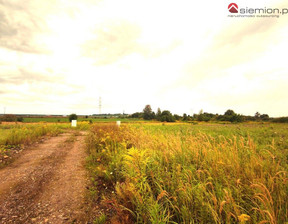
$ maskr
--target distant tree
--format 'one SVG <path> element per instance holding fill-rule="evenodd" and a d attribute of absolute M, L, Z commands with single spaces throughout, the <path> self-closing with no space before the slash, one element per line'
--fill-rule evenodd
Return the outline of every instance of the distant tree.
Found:
<path fill-rule="evenodd" d="M 151 119 L 155 119 L 156 117 L 155 112 L 152 112 L 152 114 Z"/>
<path fill-rule="evenodd" d="M 177 114 L 175 114 L 173 115 L 175 119 L 179 121 L 180 120 L 183 118 L 179 115 Z"/>
<path fill-rule="evenodd" d="M 260 117 L 261 114 L 258 112 L 256 112 L 254 116 L 257 118 L 261 118 Z"/>
<path fill-rule="evenodd" d="M 232 122 L 243 122 L 244 120 L 244 116 L 243 116 L 239 114 L 234 113 L 233 116 L 231 116 L 229 120 Z"/>
<path fill-rule="evenodd" d="M 233 110 L 229 109 L 224 113 L 224 116 L 232 116 L 236 114 Z"/>
<path fill-rule="evenodd" d="M 204 121 L 204 118 L 203 113 L 199 113 L 197 116 L 197 121 Z"/>
<path fill-rule="evenodd" d="M 187 121 L 192 121 L 193 119 L 193 117 L 189 115 L 187 117 Z"/>
<path fill-rule="evenodd" d="M 260 119 L 264 121 L 268 121 L 269 119 L 269 115 L 267 114 L 262 114 L 261 116 L 260 114 Z"/>
<path fill-rule="evenodd" d="M 143 117 L 145 120 L 149 120 L 154 119 L 152 118 L 156 115 L 154 113 L 154 116 L 150 105 L 146 105 L 144 109 L 143 110 Z"/>
<path fill-rule="evenodd" d="M 156 118 L 159 122 L 161 119 L 161 115 L 162 113 L 160 108 L 158 108 L 157 111 L 156 116 Z"/>
<path fill-rule="evenodd" d="M 203 121 L 207 122 L 211 120 L 213 118 L 217 116 L 211 113 L 203 112 L 202 108 L 199 112 L 199 114 L 194 114 L 193 116 L 195 120 L 199 121 Z"/>
<path fill-rule="evenodd" d="M 6 114 L 1 117 L 1 121 L 12 122 L 13 122 L 17 121 L 17 117 L 15 115 L 11 114 Z"/>
<path fill-rule="evenodd" d="M 24 118 L 22 117 L 17 117 L 17 122 L 23 122 Z"/>
<path fill-rule="evenodd" d="M 288 123 L 288 117 L 280 117 L 278 118 L 274 118 L 273 117 L 272 122 L 279 123 Z"/>
<path fill-rule="evenodd" d="M 223 114 L 225 115 L 221 115 L 217 116 L 217 120 L 223 121 L 238 122 L 243 122 L 244 120 L 244 116 L 240 115 L 241 114 L 236 114 L 234 111 L 229 109 L 230 110 L 228 110 Z"/>
<path fill-rule="evenodd" d="M 171 113 L 169 110 L 164 110 L 161 114 L 161 119 L 160 119 L 163 123 L 164 121 L 168 122 L 175 122 L 176 119 L 175 118 Z"/>
<path fill-rule="evenodd" d="M 234 115 L 230 118 L 231 123 L 232 122 L 243 122 L 244 121 L 244 117 L 238 114 L 236 114 Z"/>
<path fill-rule="evenodd" d="M 255 116 L 252 116 L 247 115 L 243 116 L 243 117 L 245 121 L 255 121 L 256 120 Z"/>
<path fill-rule="evenodd" d="M 211 113 L 203 112 L 205 113 L 201 112 L 203 113 L 199 113 L 197 116 L 197 120 L 200 121 L 204 121 L 208 122 L 209 121 L 214 117 L 217 116 Z"/>
<path fill-rule="evenodd" d="M 186 113 L 184 113 L 183 116 L 183 121 L 187 121 L 188 119 L 188 117 Z"/>
<path fill-rule="evenodd" d="M 78 116 L 75 114 L 70 114 L 69 117 L 69 121 L 71 122 L 73 120 L 77 120 Z"/>
<path fill-rule="evenodd" d="M 143 117 L 143 113 L 139 112 L 135 112 L 137 113 L 134 113 L 130 116 L 133 118 L 142 118 Z"/>
<path fill-rule="evenodd" d="M 261 115 L 259 112 L 256 112 L 254 116 L 256 120 L 259 120 Z"/>

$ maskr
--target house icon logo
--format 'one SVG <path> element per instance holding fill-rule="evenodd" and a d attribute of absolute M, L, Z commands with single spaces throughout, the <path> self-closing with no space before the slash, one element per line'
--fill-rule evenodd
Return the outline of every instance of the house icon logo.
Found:
<path fill-rule="evenodd" d="M 230 13 L 238 13 L 238 5 L 235 3 L 231 3 L 230 5 L 229 3 L 228 9 Z"/>

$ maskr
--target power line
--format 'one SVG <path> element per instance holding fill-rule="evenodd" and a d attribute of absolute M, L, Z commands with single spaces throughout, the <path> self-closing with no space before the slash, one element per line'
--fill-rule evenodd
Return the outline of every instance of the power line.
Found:
<path fill-rule="evenodd" d="M 100 96 L 99 99 L 99 116 L 101 114 L 102 104 L 102 102 L 100 101 L 102 101 Z"/>

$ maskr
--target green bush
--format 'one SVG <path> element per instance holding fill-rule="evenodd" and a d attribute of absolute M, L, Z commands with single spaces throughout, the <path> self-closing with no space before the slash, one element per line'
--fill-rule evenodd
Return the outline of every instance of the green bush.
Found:
<path fill-rule="evenodd" d="M 77 120 L 78 116 L 75 114 L 70 114 L 69 117 L 69 121 L 71 122 L 73 120 Z"/>

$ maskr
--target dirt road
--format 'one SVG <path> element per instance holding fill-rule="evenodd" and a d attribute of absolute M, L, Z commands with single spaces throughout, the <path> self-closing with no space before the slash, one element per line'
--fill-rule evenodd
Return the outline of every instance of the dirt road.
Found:
<path fill-rule="evenodd" d="M 75 136 L 75 132 L 70 132 L 45 140 L 43 143 L 33 146 L 24 152 L 18 159 L 8 166 L 0 170 L 0 223 L 87 223 L 87 207 L 85 204 L 85 195 L 88 179 L 84 166 L 84 161 L 86 156 L 84 146 L 85 131 Z"/>

